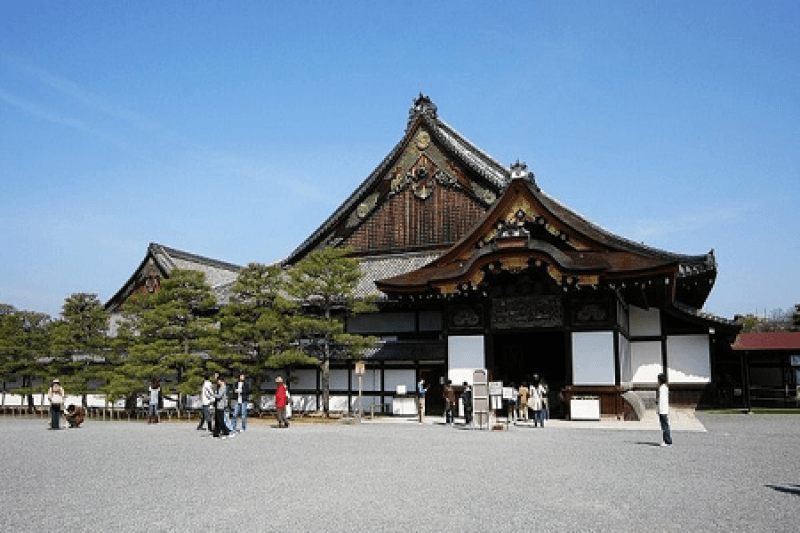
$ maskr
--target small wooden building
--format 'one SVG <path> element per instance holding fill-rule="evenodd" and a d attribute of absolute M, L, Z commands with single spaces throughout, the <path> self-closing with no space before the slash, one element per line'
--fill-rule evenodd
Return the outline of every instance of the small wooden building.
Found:
<path fill-rule="evenodd" d="M 744 377 L 744 407 L 800 407 L 800 332 L 778 331 L 776 332 L 750 333 L 740 333 L 731 347 L 734 354 L 740 356 Z"/>

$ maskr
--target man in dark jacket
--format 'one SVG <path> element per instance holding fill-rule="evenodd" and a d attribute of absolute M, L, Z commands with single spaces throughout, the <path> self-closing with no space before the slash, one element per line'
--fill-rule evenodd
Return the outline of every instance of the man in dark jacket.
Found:
<path fill-rule="evenodd" d="M 248 403 L 251 390 L 249 383 L 245 379 L 245 373 L 240 373 L 236 384 L 233 391 L 234 396 L 233 401 L 235 402 L 232 420 L 233 431 L 237 431 L 237 416 L 241 418 L 241 431 L 245 431 L 247 424 L 247 417 Z"/>
<path fill-rule="evenodd" d="M 213 438 L 225 438 L 230 434 L 224 420 L 225 416 L 224 411 L 228 401 L 227 388 L 224 378 L 220 377 L 217 378 L 217 389 L 214 395 L 215 407 L 215 420 L 213 432 Z"/>

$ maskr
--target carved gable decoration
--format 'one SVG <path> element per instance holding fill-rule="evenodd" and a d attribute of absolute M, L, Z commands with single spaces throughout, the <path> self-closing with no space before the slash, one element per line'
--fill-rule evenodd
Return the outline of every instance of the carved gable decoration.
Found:
<path fill-rule="evenodd" d="M 391 164 L 349 215 L 343 225 L 335 231 L 336 239 L 329 239 L 329 244 L 351 247 L 363 252 L 405 251 L 423 248 L 444 248 L 457 242 L 486 212 L 498 194 L 491 184 L 479 179 L 439 142 L 433 132 L 422 122 L 407 133 L 407 140 Z"/>

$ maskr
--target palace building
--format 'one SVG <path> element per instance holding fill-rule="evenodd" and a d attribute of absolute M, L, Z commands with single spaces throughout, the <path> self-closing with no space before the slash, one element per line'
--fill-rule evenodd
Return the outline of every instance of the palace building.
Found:
<path fill-rule="evenodd" d="M 492 380 L 518 384 L 538 374 L 549 383 L 554 410 L 565 412 L 571 398 L 598 397 L 602 414 L 622 416 L 631 392 L 646 400 L 655 393 L 658 373 L 667 373 L 674 401 L 697 405 L 715 378 L 717 353 L 728 349 L 739 328 L 734 322 L 702 312 L 718 272 L 714 254 L 685 255 L 645 246 L 607 231 L 545 194 L 523 162 L 504 167 L 441 119 L 435 104 L 422 94 L 414 102 L 401 140 L 332 215 L 282 262 L 289 269 L 309 253 L 322 247 L 350 247 L 361 260 L 363 273 L 357 296 L 376 296 L 379 312 L 349 319 L 348 331 L 378 336 L 380 343 L 366 356 L 366 373 L 361 377 L 366 409 L 400 413 L 404 389 L 410 394 L 421 377 L 431 386 L 428 403 L 436 411 L 441 383 L 471 381 L 474 369 L 485 368 Z M 222 302 L 240 267 L 152 244 L 144 260 L 129 281 L 106 305 L 113 312 L 135 291 L 156 290 L 160 279 L 172 268 L 203 268 Z M 352 410 L 357 398 L 358 382 L 352 361 L 333 361 L 331 368 L 331 410 Z M 316 409 L 320 400 L 318 369 L 292 369 L 293 396 L 302 402 L 294 408 Z"/>

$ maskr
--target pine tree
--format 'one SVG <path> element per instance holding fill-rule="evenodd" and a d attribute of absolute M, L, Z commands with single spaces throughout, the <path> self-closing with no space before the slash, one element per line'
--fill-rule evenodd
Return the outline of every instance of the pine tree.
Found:
<path fill-rule="evenodd" d="M 215 370 L 233 370 L 253 376 L 259 380 L 264 379 L 266 368 L 278 368 L 294 364 L 316 364 L 317 360 L 292 346 L 291 315 L 297 306 L 281 295 L 284 285 L 281 269 L 277 266 L 269 266 L 252 263 L 240 272 L 233 286 L 229 304 L 223 308 L 220 314 L 220 334 L 222 345 L 221 352 L 227 356 Z"/>
<path fill-rule="evenodd" d="M 313 252 L 296 264 L 289 272 L 288 291 L 300 304 L 301 312 L 292 319 L 293 334 L 306 352 L 319 360 L 321 369 L 322 405 L 325 415 L 329 416 L 330 394 L 330 360 L 337 359 L 359 358 L 364 351 L 374 343 L 374 338 L 345 333 L 345 319 L 351 315 L 375 310 L 372 301 L 355 298 L 355 290 L 361 276 L 360 262 L 356 259 L 348 256 L 353 251 L 345 248 L 328 248 Z"/>
<path fill-rule="evenodd" d="M 33 405 L 33 393 L 43 393 L 42 386 L 37 389 L 33 389 L 33 381 L 42 380 L 45 384 L 48 378 L 47 369 L 40 363 L 49 356 L 49 336 L 48 325 L 50 318 L 48 314 L 26 311 L 18 311 L 12 306 L 5 304 L 0 304 L 0 375 L 4 376 L 4 380 L 11 375 L 21 377 L 21 386 L 10 390 L 11 392 L 27 396 L 29 405 Z"/>
<path fill-rule="evenodd" d="M 76 293 L 66 298 L 62 307 L 61 318 L 50 323 L 50 337 L 52 360 L 48 366 L 53 377 L 59 377 L 66 391 L 70 394 L 79 394 L 85 397 L 90 387 L 90 382 L 99 378 L 106 360 L 108 344 L 107 336 L 109 316 L 95 294 Z"/>
<path fill-rule="evenodd" d="M 123 362 L 113 381 L 105 390 L 111 396 L 128 395 L 138 390 L 143 391 L 147 382 L 153 379 L 174 381 L 174 387 L 182 401 L 182 395 L 196 394 L 201 385 L 205 359 L 212 355 L 218 344 L 218 328 L 213 316 L 216 311 L 216 299 L 202 272 L 176 269 L 171 272 L 169 278 L 162 280 L 160 291 L 136 296 L 127 301 L 123 313 L 125 317 L 118 337 L 117 349 L 124 352 Z"/>

